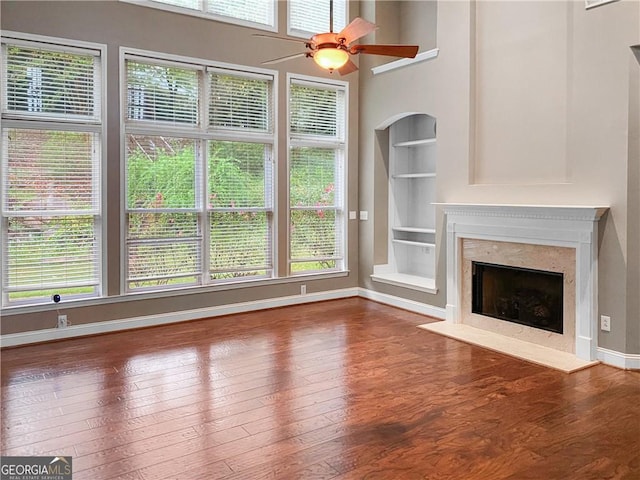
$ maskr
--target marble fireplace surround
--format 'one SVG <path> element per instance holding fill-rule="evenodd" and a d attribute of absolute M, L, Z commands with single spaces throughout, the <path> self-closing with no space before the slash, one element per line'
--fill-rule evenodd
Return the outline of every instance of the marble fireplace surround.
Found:
<path fill-rule="evenodd" d="M 574 356 L 583 362 L 596 361 L 597 337 L 598 222 L 608 207 L 465 204 L 439 204 L 446 215 L 447 257 L 447 290 L 446 323 L 450 325 L 465 324 L 489 333 L 507 337 L 507 343 L 514 343 L 513 339 L 529 342 Z M 510 325 L 506 322 L 470 313 L 470 260 L 479 260 L 529 268 L 561 271 L 564 275 L 565 297 L 563 301 L 564 335 L 535 332 L 533 328 Z"/>
<path fill-rule="evenodd" d="M 575 354 L 575 248 L 508 242 L 498 242 L 494 240 L 481 240 L 469 238 L 462 238 L 461 267 L 461 323 L 485 330 L 569 353 Z M 556 333 L 475 313 L 472 312 L 472 265 L 474 261 L 483 262 L 492 264 L 554 272 L 563 273 L 563 297 L 562 301 L 563 333 Z"/>

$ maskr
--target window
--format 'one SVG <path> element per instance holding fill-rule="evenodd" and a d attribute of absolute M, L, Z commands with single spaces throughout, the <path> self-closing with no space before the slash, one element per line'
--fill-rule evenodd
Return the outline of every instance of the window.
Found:
<path fill-rule="evenodd" d="M 121 0 L 124 1 L 186 14 L 208 17 L 217 20 L 271 30 L 275 30 L 276 0 Z"/>
<path fill-rule="evenodd" d="M 102 51 L 98 48 L 80 48 L 47 38 L 45 43 L 3 36 L 2 93 L 2 173 L 0 182 L 2 269 L 2 306 L 47 302 L 54 292 L 66 297 L 97 296 L 101 295 L 101 232 L 102 222 L 101 195 L 102 119 Z"/>
<path fill-rule="evenodd" d="M 344 270 L 345 229 L 344 208 L 346 93 L 346 84 L 342 82 L 330 84 L 318 83 L 291 77 L 289 88 L 289 212 L 290 217 L 289 248 L 289 261 L 291 274 Z"/>
<path fill-rule="evenodd" d="M 273 277 L 272 233 L 273 217 L 273 76 L 225 69 L 190 63 L 155 61 L 131 55 L 126 59 L 126 238 L 126 283 L 128 292 Z"/>
<path fill-rule="evenodd" d="M 297 36 L 308 38 L 317 33 L 330 32 L 330 0 L 288 0 L 288 31 L 289 35 Z M 337 33 L 341 31 L 347 24 L 348 13 L 347 12 L 347 0 L 333 0 L 333 31 Z"/>

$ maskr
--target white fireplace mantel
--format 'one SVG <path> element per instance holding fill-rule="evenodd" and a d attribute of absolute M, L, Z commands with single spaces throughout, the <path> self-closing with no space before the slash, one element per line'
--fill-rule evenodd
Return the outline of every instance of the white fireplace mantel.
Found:
<path fill-rule="evenodd" d="M 461 263 L 461 240 L 465 238 L 575 248 L 576 254 L 575 356 L 583 360 L 591 361 L 596 359 L 597 352 L 598 274 L 597 265 L 598 255 L 598 221 L 609 207 L 583 206 L 505 205 L 489 204 L 470 204 L 438 203 L 446 215 L 447 235 L 447 294 L 446 321 L 453 323 L 461 323 L 462 274 Z"/>

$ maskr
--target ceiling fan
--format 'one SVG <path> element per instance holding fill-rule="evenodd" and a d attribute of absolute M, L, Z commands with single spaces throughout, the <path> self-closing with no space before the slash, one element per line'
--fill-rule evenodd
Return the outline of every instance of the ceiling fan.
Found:
<path fill-rule="evenodd" d="M 340 33 L 333 33 L 333 0 L 330 0 L 330 31 L 325 33 L 317 33 L 307 40 L 296 40 L 290 38 L 259 34 L 254 34 L 257 36 L 301 42 L 305 43 L 307 51 L 281 57 L 262 62 L 264 64 L 273 64 L 299 57 L 313 58 L 316 64 L 332 73 L 335 69 L 343 76 L 359 69 L 349 56 L 362 53 L 367 54 L 382 55 L 407 58 L 414 58 L 418 52 L 419 46 L 415 45 L 375 45 L 353 44 L 354 41 L 374 31 L 378 26 L 359 17 L 350 22 Z"/>

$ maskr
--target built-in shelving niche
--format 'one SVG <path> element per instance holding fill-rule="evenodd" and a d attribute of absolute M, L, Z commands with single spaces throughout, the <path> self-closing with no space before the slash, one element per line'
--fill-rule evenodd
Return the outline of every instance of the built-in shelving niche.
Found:
<path fill-rule="evenodd" d="M 436 293 L 435 278 L 435 207 L 436 157 L 436 119 L 426 114 L 410 114 L 397 120 L 389 126 L 389 160 L 388 263 L 374 266 L 373 280 L 432 293 Z"/>

